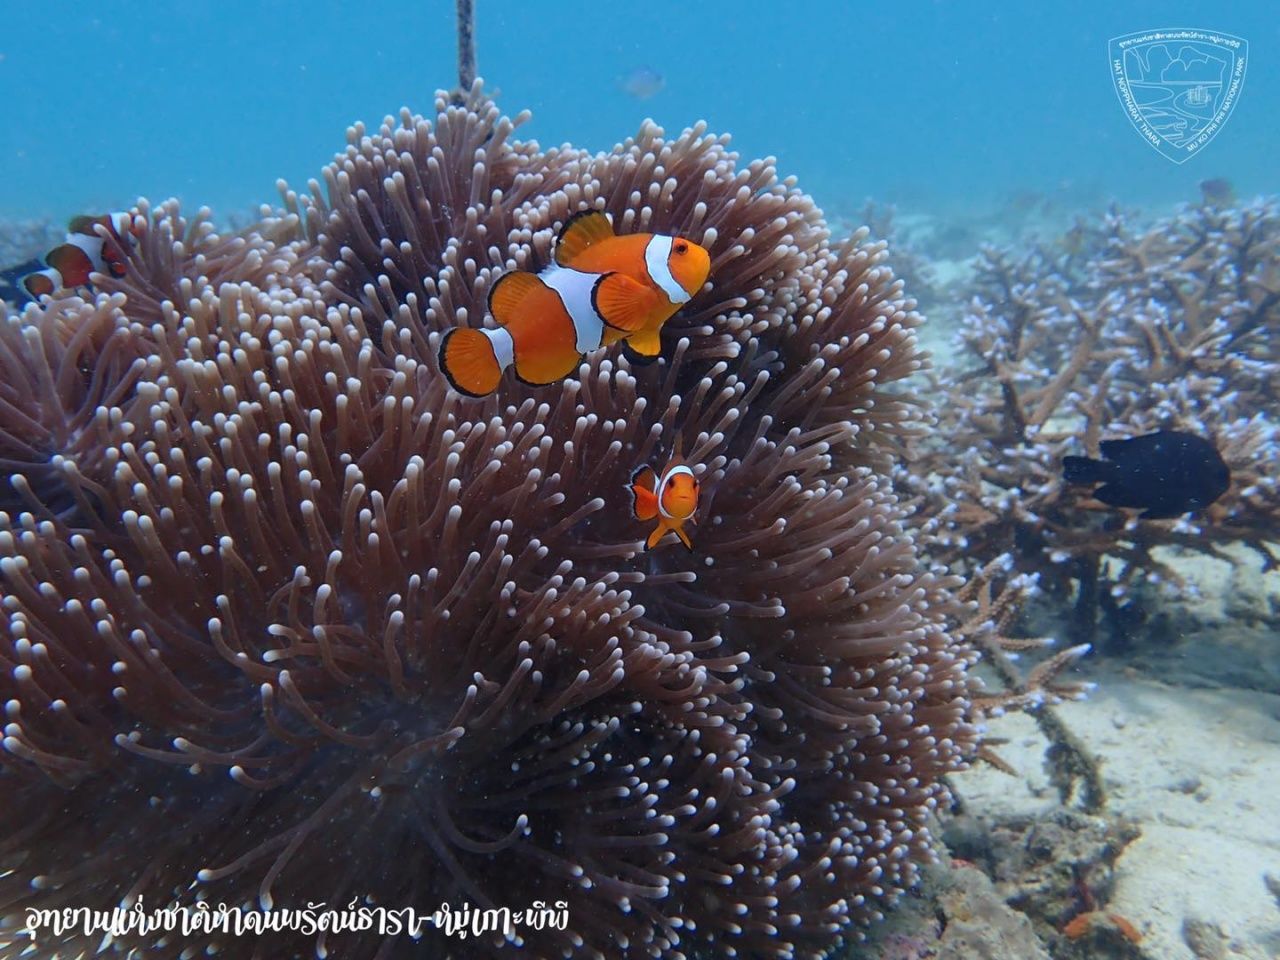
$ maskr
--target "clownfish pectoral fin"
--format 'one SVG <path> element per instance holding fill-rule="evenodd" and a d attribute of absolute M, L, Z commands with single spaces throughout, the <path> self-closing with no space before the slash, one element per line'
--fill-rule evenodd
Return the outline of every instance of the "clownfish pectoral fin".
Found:
<path fill-rule="evenodd" d="M 500 276 L 490 290 L 488 298 L 489 312 L 500 326 L 506 326 L 518 315 L 520 306 L 526 299 L 537 294 L 545 288 L 545 283 L 534 274 L 517 271 L 511 271 Z"/>
<path fill-rule="evenodd" d="M 677 524 L 670 527 L 674 531 L 687 549 L 691 552 L 693 551 L 693 546 L 690 538 L 684 529 L 682 524 Z"/>
<path fill-rule="evenodd" d="M 647 330 L 626 339 L 624 347 L 625 354 L 633 364 L 643 365 L 653 362 L 661 353 L 661 340 L 657 330 Z"/>
<path fill-rule="evenodd" d="M 649 317 L 657 307 L 657 292 L 622 273 L 606 273 L 598 280 L 592 290 L 592 305 L 607 326 L 628 334 L 635 334 L 643 329 Z"/>
<path fill-rule="evenodd" d="M 633 513 L 636 520 L 647 521 L 654 519 L 658 513 L 658 501 L 656 491 L 658 479 L 654 470 L 647 465 L 639 468 L 633 473 L 629 489 L 633 498 Z"/>
<path fill-rule="evenodd" d="M 650 534 L 646 542 L 646 549 L 654 549 L 661 540 L 665 533 L 669 528 L 665 523 L 659 523 Z"/>
<path fill-rule="evenodd" d="M 439 367 L 457 393 L 479 398 L 496 390 L 500 382 L 502 369 L 497 357 L 492 339 L 480 330 L 469 328 L 455 328 L 445 332 L 439 351 Z"/>
<path fill-rule="evenodd" d="M 574 260 L 589 246 L 611 238 L 615 235 L 609 219 L 603 212 L 596 210 L 586 210 L 574 214 L 565 223 L 557 239 L 554 254 L 555 263 L 563 267 L 571 266 Z"/>

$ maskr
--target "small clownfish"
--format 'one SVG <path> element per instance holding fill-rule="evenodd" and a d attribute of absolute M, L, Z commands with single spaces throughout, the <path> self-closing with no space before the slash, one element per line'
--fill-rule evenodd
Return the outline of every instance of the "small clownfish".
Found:
<path fill-rule="evenodd" d="M 94 229 L 101 225 L 122 251 L 129 252 L 136 233 L 130 213 L 116 212 L 95 217 L 79 216 L 70 221 L 65 242 L 54 248 L 43 257 L 44 267 L 19 276 L 18 285 L 33 301 L 62 289 L 88 286 L 91 273 L 96 272 L 119 278 L 127 273 L 127 265 L 117 249 Z"/>
<path fill-rule="evenodd" d="M 688 534 L 684 529 L 684 522 L 697 523 L 694 515 L 698 506 L 700 484 L 693 471 L 682 459 L 678 448 L 660 477 L 649 465 L 642 466 L 633 473 L 629 489 L 633 497 L 633 513 L 636 520 L 643 522 L 657 520 L 657 525 L 646 540 L 646 549 L 653 549 L 668 530 L 674 531 L 686 548 L 692 551 L 693 547 Z"/>
<path fill-rule="evenodd" d="M 609 218 L 601 211 L 583 211 L 568 219 L 557 238 L 553 262 L 539 274 L 514 270 L 499 277 L 489 292 L 489 311 L 498 325 L 496 329 L 458 328 L 446 332 L 439 350 L 439 366 L 455 390 L 469 396 L 483 396 L 497 389 L 504 369 L 514 367 L 517 378 L 530 385 L 546 385 L 568 376 L 589 352 L 621 341 L 632 362 L 650 362 L 660 354 L 660 331 L 664 323 L 703 286 L 710 272 L 710 256 L 705 248 L 684 238 L 644 233 L 615 236 Z"/>

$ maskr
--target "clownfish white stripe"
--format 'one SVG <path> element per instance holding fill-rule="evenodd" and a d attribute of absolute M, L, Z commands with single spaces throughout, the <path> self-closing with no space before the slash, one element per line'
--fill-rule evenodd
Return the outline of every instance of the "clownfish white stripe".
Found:
<path fill-rule="evenodd" d="M 98 272 L 105 272 L 105 264 L 102 254 L 104 243 L 103 238 L 96 235 L 92 236 L 81 234 L 69 234 L 66 242 L 71 245 L 83 251 L 88 258 L 94 270 Z"/>
<path fill-rule="evenodd" d="M 555 292 L 561 301 L 575 329 L 577 350 L 581 353 L 588 353 L 600 347 L 604 329 L 603 320 L 593 305 L 592 292 L 601 275 L 553 265 L 539 275 L 546 286 Z"/>
<path fill-rule="evenodd" d="M 665 507 L 662 494 L 671 479 L 680 475 L 694 476 L 693 471 L 688 465 L 681 464 L 672 468 L 660 479 L 656 492 L 658 499 L 658 509 L 661 515 L 668 518 L 672 517 Z"/>
<path fill-rule="evenodd" d="M 669 258 L 672 248 L 672 240 L 671 236 L 654 235 L 647 244 L 645 250 L 645 265 L 650 278 L 664 293 L 672 304 L 682 304 L 690 300 L 690 295 L 676 280 L 670 271 Z"/>
<path fill-rule="evenodd" d="M 62 289 L 63 285 L 62 276 L 56 268 L 46 268 L 21 277 L 21 282 L 28 295 L 34 298 L 43 293 L 52 293 Z M 35 278 L 42 278 L 48 283 L 42 284 Z"/>
<path fill-rule="evenodd" d="M 504 327 L 493 329 L 484 329 L 480 330 L 491 340 L 496 360 L 500 368 L 504 370 L 514 361 L 514 343 L 510 333 Z"/>

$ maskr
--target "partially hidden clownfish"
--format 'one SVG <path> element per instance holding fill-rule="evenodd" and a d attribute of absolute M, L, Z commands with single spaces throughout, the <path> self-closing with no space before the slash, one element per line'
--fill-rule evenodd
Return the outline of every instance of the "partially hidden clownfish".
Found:
<path fill-rule="evenodd" d="M 91 273 L 97 272 L 119 278 L 127 273 L 127 264 L 121 253 L 131 250 L 135 232 L 131 215 L 123 211 L 94 217 L 81 215 L 70 220 L 65 241 L 45 254 L 40 263 L 32 264 L 38 268 L 19 275 L 18 286 L 25 295 L 34 300 L 62 289 L 88 286 Z M 96 226 L 102 226 L 114 245 L 96 231 Z"/>
<path fill-rule="evenodd" d="M 642 522 L 657 521 L 657 525 L 646 540 L 646 549 L 653 549 L 668 530 L 674 531 L 686 548 L 692 551 L 693 547 L 689 536 L 684 527 L 685 522 L 696 523 L 695 515 L 698 505 L 700 484 L 691 467 L 683 460 L 677 443 L 676 451 L 660 476 L 648 465 L 641 466 L 633 473 L 629 489 L 633 498 L 633 512 L 635 519 Z"/>
<path fill-rule="evenodd" d="M 660 351 L 660 331 L 664 323 L 705 284 L 711 268 L 708 250 L 686 238 L 646 233 L 615 235 L 609 218 L 601 211 L 582 211 L 567 220 L 554 247 L 554 261 L 539 274 L 514 270 L 499 277 L 490 291 L 488 305 L 497 329 L 457 328 L 446 332 L 439 349 L 439 365 L 456 391 L 471 396 L 483 396 L 497 389 L 504 370 L 512 366 L 518 379 L 532 385 L 546 385 L 568 376 L 589 352 L 622 341 L 630 359 L 641 363 L 655 359 Z"/>

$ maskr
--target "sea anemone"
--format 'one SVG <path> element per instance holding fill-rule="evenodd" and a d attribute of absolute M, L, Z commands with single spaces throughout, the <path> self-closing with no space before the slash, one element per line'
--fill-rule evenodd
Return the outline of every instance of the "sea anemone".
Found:
<path fill-rule="evenodd" d="M 0 517 L 0 699 L 8 713 L 0 770 L 0 909 L 15 940 L 28 908 L 208 902 L 240 907 L 510 907 L 565 901 L 569 925 L 454 941 L 428 928 L 438 956 L 818 957 L 881 913 L 931 855 L 927 816 L 946 796 L 941 779 L 976 751 L 966 642 L 955 634 L 955 581 L 919 563 L 910 517 L 886 478 L 887 466 L 921 425 L 912 399 L 889 388 L 922 366 L 912 331 L 919 319 L 864 234 L 833 244 L 815 205 L 764 161 L 746 164 L 700 126 L 670 141 L 652 123 L 607 155 L 521 143 L 477 84 L 459 105 L 440 94 L 433 123 L 404 113 L 372 135 L 357 125 L 320 185 L 233 239 L 183 221 L 174 205 L 134 211 L 146 224 L 124 280 L 105 279 L 92 302 L 68 295 L 4 318 L 0 450 L 10 474 Z M 483 401 L 455 395 L 435 364 L 442 331 L 485 322 L 485 296 L 499 272 L 545 265 L 557 225 L 584 207 L 608 211 L 618 231 L 681 233 L 712 251 L 711 283 L 664 329 L 662 362 L 634 369 L 619 352 L 595 352 L 569 380 L 536 389 L 512 380 Z M 624 489 L 633 469 L 666 458 L 678 440 L 703 481 L 693 552 L 665 544 L 647 552 Z M 271 957 L 338 948 L 342 957 L 408 955 L 413 941 L 374 929 L 337 934 L 116 938 L 148 957 L 205 947 Z M 73 930 L 39 939 L 41 951 L 89 949 L 100 941 Z"/>

